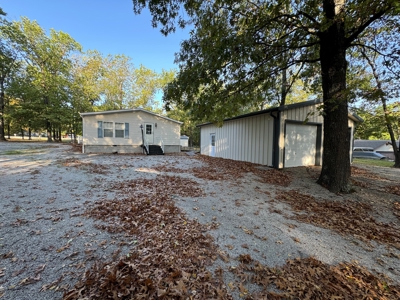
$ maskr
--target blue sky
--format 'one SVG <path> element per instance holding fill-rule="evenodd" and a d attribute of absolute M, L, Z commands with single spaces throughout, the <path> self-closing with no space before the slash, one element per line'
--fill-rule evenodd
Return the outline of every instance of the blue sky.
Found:
<path fill-rule="evenodd" d="M 0 0 L 0 6 L 7 14 L 7 20 L 19 20 L 21 16 L 25 16 L 32 20 L 36 20 L 42 28 L 48 31 L 50 28 L 67 33 L 83 46 L 84 50 L 97 50 L 104 55 L 111 54 L 123 54 L 132 58 L 133 62 L 137 67 L 141 64 L 148 68 L 159 72 L 163 69 L 178 68 L 173 64 L 174 58 L 174 53 L 179 51 L 181 41 L 189 36 L 188 30 L 177 29 L 176 33 L 166 37 L 162 35 L 158 28 L 151 27 L 151 17 L 149 12 L 145 9 L 141 15 L 134 15 L 132 0 Z"/>

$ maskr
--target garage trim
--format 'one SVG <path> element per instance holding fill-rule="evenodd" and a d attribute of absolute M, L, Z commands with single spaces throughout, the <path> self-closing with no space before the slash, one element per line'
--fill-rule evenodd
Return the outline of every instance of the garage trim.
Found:
<path fill-rule="evenodd" d="M 315 166 L 319 166 L 321 165 L 322 141 L 322 123 L 308 122 L 306 123 L 302 121 L 292 120 L 285 120 L 284 133 L 284 139 L 286 139 L 286 137 L 287 131 L 286 133 L 287 124 L 291 124 L 296 125 L 296 124 L 301 125 L 307 125 L 316 126 L 317 128 L 316 144 L 315 159 Z M 286 156 L 286 148 L 284 145 L 283 158 L 283 165 L 285 168 Z"/>

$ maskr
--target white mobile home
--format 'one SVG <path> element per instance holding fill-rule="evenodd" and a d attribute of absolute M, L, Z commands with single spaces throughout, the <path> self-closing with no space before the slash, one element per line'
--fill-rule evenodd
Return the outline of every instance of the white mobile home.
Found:
<path fill-rule="evenodd" d="M 182 122 L 177 121 L 154 113 L 143 109 L 133 109 L 80 113 L 83 120 L 83 144 L 82 151 L 85 153 L 139 153 L 143 152 L 150 154 L 151 147 L 158 147 L 162 149 L 162 153 L 180 152 L 180 129 Z"/>
<path fill-rule="evenodd" d="M 314 100 L 265 110 L 247 114 L 224 120 L 223 126 L 219 127 L 212 123 L 208 123 L 199 125 L 201 132 L 200 140 L 201 154 L 218 157 L 255 163 L 279 168 L 314 165 L 321 165 L 322 160 L 323 118 L 318 111 L 318 107 L 322 102 Z M 357 116 L 349 115 L 348 126 L 352 146 L 355 124 L 361 120 Z"/>

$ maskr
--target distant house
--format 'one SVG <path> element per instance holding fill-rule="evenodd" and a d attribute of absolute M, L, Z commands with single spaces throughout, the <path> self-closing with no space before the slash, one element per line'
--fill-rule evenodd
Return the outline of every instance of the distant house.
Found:
<path fill-rule="evenodd" d="M 224 120 L 223 126 L 219 127 L 212 123 L 200 124 L 200 154 L 261 164 L 280 169 L 290 167 L 316 165 L 321 165 L 322 161 L 323 129 L 323 118 L 317 109 L 321 102 L 315 100 L 272 108 L 239 116 Z M 352 143 L 355 126 L 361 119 L 355 115 L 349 114 L 348 119 L 348 133 Z M 349 150 L 352 155 L 352 147 Z"/>
<path fill-rule="evenodd" d="M 180 138 L 180 143 L 181 147 L 187 147 L 189 146 L 188 141 L 189 141 L 189 137 L 185 135 L 182 135 Z"/>
<path fill-rule="evenodd" d="M 354 147 L 366 147 L 373 148 L 375 152 L 377 152 L 389 158 L 394 160 L 395 158 L 390 140 L 356 140 L 358 139 L 354 140 Z M 399 147 L 399 143 L 397 140 L 397 147 Z"/>
<path fill-rule="evenodd" d="M 83 120 L 82 152 L 87 153 L 136 153 L 159 154 L 175 152 L 180 152 L 180 128 L 183 123 L 139 108 L 133 109 L 80 113 Z"/>

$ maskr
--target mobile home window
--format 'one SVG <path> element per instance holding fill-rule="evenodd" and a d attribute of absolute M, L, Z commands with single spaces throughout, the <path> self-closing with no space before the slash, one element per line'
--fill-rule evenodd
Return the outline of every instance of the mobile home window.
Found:
<path fill-rule="evenodd" d="M 118 138 L 124 138 L 124 131 L 125 133 L 124 123 L 117 123 L 116 121 L 115 126 L 115 137 Z"/>
<path fill-rule="evenodd" d="M 129 123 L 125 123 L 125 138 L 129 138 Z"/>
<path fill-rule="evenodd" d="M 113 122 L 103 122 L 104 137 L 111 137 L 112 139 L 113 135 Z"/>
<path fill-rule="evenodd" d="M 103 131 L 102 127 L 103 123 L 102 121 L 98 121 L 98 138 L 102 138 L 103 136 Z"/>
<path fill-rule="evenodd" d="M 152 125 L 150 124 L 146 124 L 146 134 L 150 134 L 148 135 L 152 134 Z"/>

